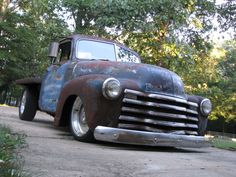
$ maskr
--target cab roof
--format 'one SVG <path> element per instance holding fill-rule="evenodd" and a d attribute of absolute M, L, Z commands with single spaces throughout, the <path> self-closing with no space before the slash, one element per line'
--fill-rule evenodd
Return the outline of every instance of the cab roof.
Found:
<path fill-rule="evenodd" d="M 95 36 L 91 36 L 78 34 L 75 34 L 71 35 L 67 37 L 65 37 L 59 40 L 60 43 L 66 40 L 71 39 L 71 40 L 84 39 L 98 41 L 111 43 L 116 44 L 116 45 L 124 48 L 131 51 L 137 55 L 138 56 L 139 56 L 137 52 L 136 52 L 124 45 L 120 43 L 113 40 L 111 40 Z"/>

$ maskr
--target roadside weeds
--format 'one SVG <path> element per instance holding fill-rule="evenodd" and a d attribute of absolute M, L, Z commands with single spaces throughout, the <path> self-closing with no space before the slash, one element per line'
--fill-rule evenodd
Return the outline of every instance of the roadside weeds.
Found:
<path fill-rule="evenodd" d="M 229 138 L 223 137 L 218 136 L 220 137 L 215 137 L 211 139 L 211 142 L 212 146 L 217 148 L 229 150 L 234 151 L 236 151 L 236 142 Z"/>
<path fill-rule="evenodd" d="M 29 177 L 29 173 L 28 175 L 27 172 L 23 170 L 24 161 L 22 156 L 20 155 L 19 151 L 26 146 L 25 137 L 25 135 L 22 135 L 14 133 L 7 127 L 0 125 L 0 171 L 1 177 Z"/>

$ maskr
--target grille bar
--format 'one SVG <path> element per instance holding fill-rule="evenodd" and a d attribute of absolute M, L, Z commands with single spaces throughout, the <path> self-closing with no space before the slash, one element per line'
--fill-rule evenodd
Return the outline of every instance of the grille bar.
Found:
<path fill-rule="evenodd" d="M 167 133 L 182 135 L 198 135 L 198 111 L 197 113 L 198 104 L 179 98 L 169 96 L 150 93 L 145 93 L 135 90 L 125 89 L 124 92 L 123 104 L 121 108 L 121 114 L 118 120 L 118 127 L 128 129 L 139 130 L 152 132 Z"/>
<path fill-rule="evenodd" d="M 169 127 L 176 128 L 187 128 L 196 129 L 199 127 L 195 124 L 185 123 L 176 122 L 166 121 L 155 120 L 147 118 L 140 118 L 129 116 L 123 116 L 123 115 L 118 118 L 121 120 L 129 121 L 131 122 L 135 122 L 146 123 L 156 125 Z"/>
<path fill-rule="evenodd" d="M 199 134 L 195 131 L 183 130 L 169 130 L 167 131 L 162 129 L 150 127 L 150 126 L 141 125 L 135 124 L 131 124 L 119 123 L 118 127 L 121 128 L 129 129 L 142 130 L 148 131 L 161 133 L 166 132 L 174 134 L 183 135 L 187 134 L 190 135 L 196 135 Z"/>
<path fill-rule="evenodd" d="M 137 105 L 150 106 L 160 108 L 169 109 L 185 112 L 198 115 L 198 112 L 190 109 L 188 109 L 184 107 L 171 105 L 160 103 L 158 103 L 147 101 L 133 100 L 135 99 L 124 98 L 123 101 L 125 103 L 135 104 Z"/>
<path fill-rule="evenodd" d="M 122 111 L 134 113 L 139 113 L 147 115 L 162 117 L 166 118 L 181 119 L 188 120 L 197 121 L 199 120 L 195 117 L 188 116 L 181 114 L 183 115 L 179 114 L 174 114 L 161 112 L 149 110 L 146 110 L 134 108 L 123 106 L 122 109 Z"/>
<path fill-rule="evenodd" d="M 190 106 L 197 107 L 198 107 L 198 104 L 191 102 L 187 101 L 183 99 L 173 97 L 164 95 L 161 95 L 149 93 L 144 93 L 139 91 L 127 89 L 126 90 L 125 88 L 124 93 L 128 93 L 139 96 L 152 98 L 157 99 L 165 100 L 179 103 L 183 103 Z"/>

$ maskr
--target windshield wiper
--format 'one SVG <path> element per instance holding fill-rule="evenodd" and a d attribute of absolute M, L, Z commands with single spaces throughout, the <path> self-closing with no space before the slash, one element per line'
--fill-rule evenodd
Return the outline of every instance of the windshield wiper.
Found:
<path fill-rule="evenodd" d="M 108 61 L 110 60 L 105 58 L 100 58 L 97 60 Z"/>
<path fill-rule="evenodd" d="M 95 59 L 89 59 L 92 60 L 96 60 L 107 61 L 111 61 L 109 59 L 103 58 L 99 58 Z"/>

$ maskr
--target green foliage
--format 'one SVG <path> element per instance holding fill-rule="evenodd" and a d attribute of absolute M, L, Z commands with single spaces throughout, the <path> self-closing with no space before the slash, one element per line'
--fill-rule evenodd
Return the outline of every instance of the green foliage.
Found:
<path fill-rule="evenodd" d="M 2 177 L 21 177 L 28 176 L 24 170 L 23 172 L 22 165 L 22 161 L 21 157 L 17 154 L 17 150 L 22 147 L 25 143 L 24 137 L 20 135 L 16 134 L 12 134 L 12 133 L 9 128 L 8 128 L 1 126 L 0 127 L 0 150 L 1 148 L 0 155 L 0 173 Z"/>
<path fill-rule="evenodd" d="M 230 29 L 234 31 L 235 34 L 236 30 L 236 1 L 230 0 L 225 0 L 221 5 L 217 6 L 217 11 L 219 15 L 218 16 L 218 22 L 220 23 L 221 29 L 224 33 L 225 32 Z"/>
<path fill-rule="evenodd" d="M 236 142 L 232 141 L 231 139 L 215 138 L 211 140 L 211 144 L 215 147 L 217 148 L 231 150 L 235 151 L 236 149 Z"/>
<path fill-rule="evenodd" d="M 8 1 L 4 0 L 0 2 L 1 7 L 0 12 L 1 16 L 0 21 L 0 97 L 6 98 L 7 93 L 14 97 L 19 94 L 19 89 L 9 86 L 13 86 L 14 81 L 20 78 L 29 77 L 40 76 L 48 64 L 47 53 L 47 49 L 50 42 L 63 36 L 69 34 L 64 21 L 60 19 L 56 13 L 56 5 L 53 5 L 58 1 L 54 0 L 48 1 L 49 0 L 39 1 Z M 1 98 L 0 102 L 3 102 Z"/>
<path fill-rule="evenodd" d="M 1 21 L 0 24 L 1 33 L 2 33 L 0 40 L 1 50 L 0 58 L 1 64 L 1 70 L 0 68 L 1 75 L 0 77 L 1 81 L 5 81 L 8 85 L 14 80 L 16 76 L 21 77 L 31 70 L 31 69 L 27 67 L 34 65 L 34 61 L 30 59 L 32 59 L 35 52 L 36 41 L 32 40 L 36 37 L 31 31 L 33 31 L 29 28 L 28 24 L 32 22 L 25 18 L 13 12 L 7 12 L 4 21 Z M 23 69 L 26 73 L 22 72 Z M 33 73 L 28 73 L 31 74 Z"/>
<path fill-rule="evenodd" d="M 236 42 L 234 41 L 229 41 L 225 44 L 224 48 L 226 52 L 225 57 L 222 58 L 218 65 L 217 72 L 218 70 L 219 76 L 219 80 L 217 84 L 218 91 L 215 93 L 219 94 L 218 97 L 216 107 L 215 115 L 218 117 L 223 117 L 228 121 L 236 120 Z"/>
<path fill-rule="evenodd" d="M 111 0 L 107 1 L 101 0 L 80 1 L 62 0 L 63 4 L 67 12 L 72 15 L 69 17 L 75 21 L 75 31 L 84 34 L 92 34 L 117 39 L 125 43 L 139 53 L 146 63 L 158 64 L 171 69 L 178 67 L 179 63 L 183 62 L 184 63 L 193 61 L 194 54 L 207 52 L 211 46 L 204 38 L 202 34 L 212 29 L 212 25 L 211 21 L 215 12 L 215 5 L 213 1 L 177 0 L 174 4 L 172 0 L 150 0 L 146 1 L 126 0 Z"/>

